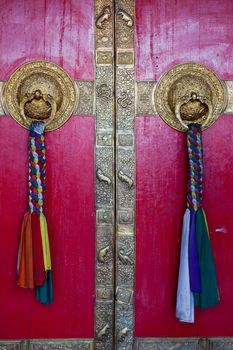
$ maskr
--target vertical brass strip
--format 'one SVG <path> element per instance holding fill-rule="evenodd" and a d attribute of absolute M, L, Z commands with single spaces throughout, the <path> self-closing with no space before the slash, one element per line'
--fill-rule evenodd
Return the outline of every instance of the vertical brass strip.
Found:
<path fill-rule="evenodd" d="M 114 161 L 115 157 L 114 152 L 114 65 L 114 0 L 95 0 L 95 24 L 95 87 L 96 128 L 95 163 L 95 172 L 96 176 L 95 180 L 96 228 L 96 279 L 95 283 L 96 287 L 95 296 L 95 333 L 94 348 L 97 350 L 111 350 L 113 346 L 114 320 L 114 245 L 115 223 L 115 196 Z"/>
<path fill-rule="evenodd" d="M 116 82 L 116 163 L 116 206 L 117 210 L 116 239 L 116 293 L 115 316 L 116 327 L 115 336 L 115 348 L 118 350 L 133 349 L 134 343 L 134 297 L 135 251 L 135 196 L 136 192 L 135 179 L 135 148 L 134 135 L 135 113 L 135 78 L 134 55 L 134 26 L 135 22 L 134 9 L 134 0 L 115 0 L 115 34 L 116 72 L 115 76 Z"/>

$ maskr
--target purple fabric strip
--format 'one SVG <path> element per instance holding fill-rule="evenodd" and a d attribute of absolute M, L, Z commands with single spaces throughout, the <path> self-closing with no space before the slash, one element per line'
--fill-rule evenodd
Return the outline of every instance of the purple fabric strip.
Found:
<path fill-rule="evenodd" d="M 189 245 L 189 267 L 190 283 L 190 287 L 192 292 L 201 292 L 200 267 L 199 266 L 198 248 L 197 244 L 196 231 L 196 227 L 195 223 L 196 219 L 196 213 L 194 210 L 190 209 L 191 216 L 190 219 L 190 224 Z"/>

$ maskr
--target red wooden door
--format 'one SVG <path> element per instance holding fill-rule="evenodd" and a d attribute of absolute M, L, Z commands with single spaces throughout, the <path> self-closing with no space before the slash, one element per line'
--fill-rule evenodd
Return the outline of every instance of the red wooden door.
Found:
<path fill-rule="evenodd" d="M 232 185 L 231 166 L 233 159 L 231 116 L 225 114 L 203 134 L 205 179 L 204 188 L 204 206 L 207 212 L 221 298 L 220 305 L 209 310 L 197 311 L 194 325 L 179 323 L 175 317 L 175 307 L 182 220 L 185 204 L 186 159 L 185 135 L 170 128 L 154 112 L 152 100 L 155 84 L 168 69 L 179 63 L 193 61 L 207 65 L 223 80 L 232 80 L 233 44 L 231 30 L 233 7 L 231 0 L 219 2 L 214 0 L 199 1 L 105 0 L 32 1 L 0 0 L 1 9 L 0 50 L 0 81 L 6 81 L 15 69 L 25 62 L 40 59 L 55 62 L 67 71 L 80 89 L 80 102 L 75 113 L 63 127 L 46 135 L 47 161 L 46 213 L 48 218 L 53 264 L 55 301 L 48 307 L 37 303 L 32 292 L 16 288 L 16 265 L 21 222 L 27 207 L 27 143 L 28 131 L 23 129 L 9 116 L 4 116 L 0 108 L 0 164 L 0 224 L 1 232 L 0 259 L 2 288 L 0 294 L 0 346 L 9 349 L 93 349 L 94 339 L 96 349 L 140 350 L 163 349 L 180 345 L 179 337 L 185 337 L 184 349 L 193 348 L 198 337 L 233 337 L 232 318 L 233 313 L 231 270 L 233 255 Z M 21 343 L 20 339 L 35 339 Z M 116 233 L 115 247 L 112 241 Z M 59 342 L 54 345 L 52 338 Z M 113 340 L 115 330 L 115 346 Z"/>
<path fill-rule="evenodd" d="M 0 248 L 1 282 L 0 303 L 1 314 L 0 329 L 0 339 L 63 338 L 82 338 L 87 340 L 94 338 L 94 301 L 95 279 L 95 228 L 94 165 L 95 121 L 93 115 L 87 116 L 72 116 L 62 128 L 46 135 L 47 155 L 47 177 L 46 210 L 50 236 L 54 277 L 54 302 L 48 306 L 41 305 L 36 300 L 32 291 L 18 288 L 16 284 L 16 263 L 22 218 L 27 209 L 27 145 L 28 131 L 21 127 L 9 116 L 0 116 L 1 169 L 0 186 L 1 191 L 0 210 L 1 243 Z M 23 63 L 33 60 L 48 60 L 58 64 L 67 71 L 74 80 L 94 80 L 94 1 L 10 1 L 1 0 L 0 61 L 0 77 L 2 81 L 9 79 L 10 74 Z M 81 346 L 89 349 L 90 341 Z"/>
<path fill-rule="evenodd" d="M 196 312 L 194 324 L 179 323 L 175 316 L 175 308 L 183 212 L 185 207 L 186 158 L 185 135 L 168 127 L 158 116 L 144 115 L 140 112 L 136 120 L 137 189 L 136 216 L 136 284 L 135 317 L 135 336 L 140 338 L 173 337 L 233 337 L 233 307 L 231 269 L 233 261 L 233 227 L 232 210 L 233 178 L 232 174 L 233 150 L 232 137 L 233 127 L 231 115 L 222 115 L 215 124 L 203 133 L 204 151 L 204 203 L 210 228 L 210 237 L 216 265 L 220 296 L 220 306 Z M 136 0 L 136 77 L 138 81 L 156 81 L 172 67 L 177 64 L 192 61 L 207 65 L 223 80 L 233 80 L 233 41 L 231 33 L 233 10 L 233 4 L 231 0 L 217 1 L 213 0 L 201 1 L 164 1 Z M 156 346 L 149 340 L 143 349 L 151 349 Z M 153 114 L 148 108 L 146 113 Z"/>

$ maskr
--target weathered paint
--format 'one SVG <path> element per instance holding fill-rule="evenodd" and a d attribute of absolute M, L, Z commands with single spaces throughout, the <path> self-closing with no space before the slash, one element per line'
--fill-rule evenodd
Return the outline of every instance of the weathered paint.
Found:
<path fill-rule="evenodd" d="M 233 127 L 232 116 L 220 116 L 216 124 L 203 133 L 204 153 L 204 207 L 206 211 L 210 228 L 211 241 L 216 262 L 221 302 L 219 306 L 211 309 L 196 312 L 196 321 L 194 325 L 179 323 L 175 318 L 175 307 L 182 221 L 185 206 L 186 158 L 185 135 L 169 128 L 159 117 L 138 117 L 136 123 L 137 185 L 137 212 L 136 216 L 137 232 L 136 295 L 135 333 L 137 337 L 206 336 L 232 336 L 233 292 L 233 281 L 231 277 L 231 267 L 233 263 L 233 176 L 232 172 L 233 154 Z M 136 0 L 137 26 L 136 52 L 137 62 L 137 80 L 157 80 L 173 65 L 189 61 L 195 61 L 205 64 L 211 68 L 223 79 L 233 79 L 233 43 L 232 30 L 233 4 L 231 0 L 219 1 L 212 0 L 200 1 L 180 0 L 166 1 Z M 221 233 L 222 227 L 225 233 Z"/>
<path fill-rule="evenodd" d="M 175 64 L 193 61 L 200 63 L 205 64 L 215 71 L 223 79 L 232 79 L 233 75 L 233 46 L 232 25 L 233 3 L 231 0 L 218 1 L 218 0 L 195 1 L 189 0 L 136 0 L 136 25 L 137 35 L 136 42 L 137 50 L 137 80 L 145 80 L 158 79 L 170 68 Z"/>
<path fill-rule="evenodd" d="M 14 0 L 10 1 L 6 0 L 0 0 L 0 21 L 1 25 L 0 36 L 0 80 L 8 79 L 10 74 L 20 65 L 30 60 L 41 59 L 50 60 L 60 65 L 75 79 L 79 79 L 90 80 L 94 78 L 94 29 L 93 25 L 94 13 L 94 4 L 92 0 L 79 1 L 73 0 L 61 0 L 53 1 L 45 0 L 41 1 L 31 0 Z"/>
<path fill-rule="evenodd" d="M 73 117 L 59 130 L 46 134 L 47 158 L 47 167 L 46 212 L 51 243 L 55 300 L 53 304 L 44 306 L 36 302 L 33 291 L 20 289 L 16 284 L 16 271 L 17 253 L 23 216 L 27 209 L 27 148 L 28 132 L 22 128 L 11 117 L 0 117 L 0 191 L 1 195 L 0 206 L 0 225 L 1 229 L 0 260 L 1 281 L 0 302 L 1 318 L 0 339 L 35 338 L 90 338 L 94 336 L 94 285 L 95 261 L 94 166 L 95 117 Z M 0 0 L 0 16 L 1 20 L 0 41 L 0 80 L 8 79 L 10 74 L 20 65 L 32 59 L 47 59 L 59 64 L 75 79 L 94 79 L 93 0 L 79 1 L 20 1 L 14 0 L 10 1 Z"/>

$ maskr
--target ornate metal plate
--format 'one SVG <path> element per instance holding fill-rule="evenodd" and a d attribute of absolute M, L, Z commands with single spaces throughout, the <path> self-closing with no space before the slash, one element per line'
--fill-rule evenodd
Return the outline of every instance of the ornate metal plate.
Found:
<path fill-rule="evenodd" d="M 5 110 L 23 127 L 28 128 L 32 120 L 45 120 L 46 126 L 46 131 L 50 131 L 58 128 L 68 120 L 75 108 L 76 100 L 78 93 L 76 86 L 68 74 L 59 66 L 49 61 L 31 61 L 19 67 L 11 76 L 4 87 L 3 94 L 3 105 Z"/>
<path fill-rule="evenodd" d="M 192 122 L 198 123 L 202 124 L 204 129 L 212 125 L 221 113 L 226 108 L 226 89 L 224 84 L 212 70 L 203 65 L 192 62 L 178 65 L 167 72 L 158 83 L 154 92 L 154 108 L 168 125 L 177 130 L 182 131 L 187 131 L 185 126 Z"/>

